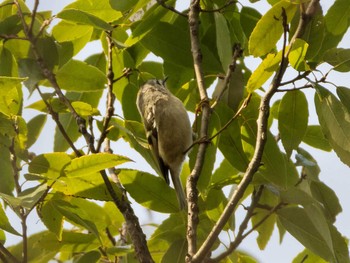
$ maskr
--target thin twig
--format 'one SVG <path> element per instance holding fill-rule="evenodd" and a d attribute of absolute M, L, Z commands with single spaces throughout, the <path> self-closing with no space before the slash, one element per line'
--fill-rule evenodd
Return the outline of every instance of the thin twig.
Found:
<path fill-rule="evenodd" d="M 108 60 L 107 79 L 107 85 L 108 89 L 106 110 L 106 114 L 103 123 L 103 127 L 100 138 L 98 141 L 97 146 L 97 152 L 99 152 L 101 148 L 101 146 L 107 135 L 110 121 L 114 113 L 115 108 L 114 110 L 115 95 L 113 91 L 114 78 L 113 65 L 113 53 L 114 43 L 112 40 L 112 33 L 113 32 L 110 31 L 106 32 L 106 36 L 108 47 L 107 62 Z"/>
<path fill-rule="evenodd" d="M 204 76 L 202 66 L 202 56 L 200 47 L 199 32 L 199 24 L 200 2 L 199 0 L 191 0 L 190 9 L 188 20 L 190 31 L 191 48 L 192 52 L 195 74 L 201 101 L 202 112 L 201 127 L 199 134 L 200 138 L 206 138 L 208 135 L 208 128 L 211 111 L 204 81 Z M 204 164 L 205 154 L 207 146 L 207 143 L 201 143 L 199 146 L 194 167 L 188 179 L 186 184 L 188 204 L 188 218 L 187 231 L 188 253 L 186 257 L 186 262 L 190 262 L 192 257 L 196 253 L 197 247 L 197 228 L 199 220 L 198 216 L 199 212 L 198 203 L 198 197 L 197 182 Z"/>
<path fill-rule="evenodd" d="M 296 87 L 289 89 L 278 89 L 277 92 L 288 92 L 292 91 L 305 89 L 314 88 L 314 85 L 312 84 L 308 84 L 300 87 Z"/>
<path fill-rule="evenodd" d="M 173 7 L 169 5 L 166 4 L 164 0 L 156 0 L 158 4 L 171 11 L 181 16 L 188 18 L 188 15 L 177 10 Z"/>
<path fill-rule="evenodd" d="M 229 0 L 226 4 L 219 8 L 210 10 L 202 9 L 199 10 L 202 12 L 206 12 L 210 13 L 215 12 L 220 12 L 228 7 L 233 4 L 235 4 L 239 1 Z"/>
<path fill-rule="evenodd" d="M 7 263 L 8 262 L 15 263 L 19 263 L 20 261 L 5 247 L 0 241 L 0 254 L 3 255 Z"/>

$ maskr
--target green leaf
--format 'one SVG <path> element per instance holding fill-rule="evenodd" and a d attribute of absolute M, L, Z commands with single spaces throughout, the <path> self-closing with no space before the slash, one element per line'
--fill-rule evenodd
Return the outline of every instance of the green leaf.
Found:
<path fill-rule="evenodd" d="M 75 110 L 80 116 L 84 117 L 100 115 L 100 113 L 98 109 L 94 108 L 89 104 L 84 102 L 78 101 L 74 101 L 76 102 L 72 102 L 71 104 Z"/>
<path fill-rule="evenodd" d="M 287 19 L 287 23 L 289 23 L 293 17 L 299 5 L 292 4 L 285 1 L 280 1 L 273 6 L 259 21 L 250 36 L 249 43 L 249 53 L 256 57 L 262 56 L 270 52 L 275 47 L 277 42 L 280 38 L 283 32 L 282 12 L 282 8 L 284 8 L 286 13 Z"/>
<path fill-rule="evenodd" d="M 269 215 L 269 210 L 256 208 L 254 211 L 254 214 L 252 218 L 252 223 L 253 227 L 254 227 L 263 220 L 265 220 L 263 224 L 257 227 L 256 231 L 258 232 L 257 242 L 260 249 L 264 250 L 270 239 L 272 235 L 275 226 L 276 220 L 276 216 L 275 214 Z M 277 205 L 278 203 L 278 197 L 269 191 L 264 190 L 260 199 L 259 200 L 259 204 L 265 205 L 269 207 L 273 207 Z M 268 216 L 267 218 L 265 217 Z"/>
<path fill-rule="evenodd" d="M 297 38 L 293 44 L 291 48 L 290 52 L 288 55 L 289 61 L 292 67 L 298 71 L 308 71 L 311 69 L 310 68 L 306 62 L 305 59 L 306 54 L 309 46 L 308 43 L 301 39 Z"/>
<path fill-rule="evenodd" d="M 88 1 L 82 0 L 78 0 L 73 2 L 64 8 L 64 10 L 69 10 L 73 9 L 82 11 L 89 14 L 97 17 L 103 20 L 103 21 L 110 22 L 114 21 L 122 17 L 122 13 L 113 9 L 110 4 L 112 4 L 110 0 Z"/>
<path fill-rule="evenodd" d="M 325 53 L 323 57 L 323 60 L 328 63 L 334 67 L 333 69 L 340 72 L 349 72 L 350 70 L 350 49 L 338 48 L 332 48 Z"/>
<path fill-rule="evenodd" d="M 131 161 L 129 158 L 120 155 L 105 153 L 97 153 L 95 154 L 87 155 L 73 159 L 70 164 L 65 167 L 65 173 L 68 177 L 72 177 L 86 175 L 95 173 L 105 169 L 109 168 Z"/>
<path fill-rule="evenodd" d="M 95 224 L 92 220 L 87 219 L 86 211 L 75 205 L 63 200 L 56 200 L 55 205 L 56 209 L 64 216 L 69 220 L 85 228 L 95 235 L 98 238 L 100 238 L 97 228 Z"/>
<path fill-rule="evenodd" d="M 349 113 L 350 111 L 350 89 L 345 87 L 339 86 L 337 88 L 337 94 L 342 104 L 347 110 Z"/>
<path fill-rule="evenodd" d="M 78 23 L 79 24 L 83 24 L 92 26 L 97 29 L 109 31 L 113 30 L 113 28 L 110 24 L 95 16 L 91 14 L 81 10 L 73 9 L 69 9 L 65 8 L 64 10 L 57 14 L 57 17 L 63 19 Z"/>
<path fill-rule="evenodd" d="M 38 202 L 43 196 L 47 190 L 47 185 L 44 183 L 43 183 L 39 185 L 31 188 L 26 189 L 23 191 L 18 195 L 18 199 L 21 200 L 21 207 L 23 207 L 27 209 L 28 210 L 32 210 L 34 206 L 38 204 Z"/>
<path fill-rule="evenodd" d="M 172 262 L 177 263 L 184 262 L 185 258 L 187 254 L 187 244 L 186 239 L 182 239 L 184 240 L 177 240 L 171 244 L 169 248 L 165 254 L 164 255 L 161 262 L 163 263 Z"/>
<path fill-rule="evenodd" d="M 127 191 L 139 204 L 152 210 L 157 211 L 163 213 L 175 213 L 179 211 L 176 195 L 174 190 L 168 186 L 163 178 L 157 177 L 147 173 L 134 170 L 127 170 L 123 169 L 118 176 L 121 182 Z"/>
<path fill-rule="evenodd" d="M 303 209 L 296 207 L 289 207 L 278 210 L 277 214 L 280 221 L 290 234 L 294 236 L 297 240 L 307 248 L 319 255 L 324 259 L 332 261 L 333 253 L 327 242 L 319 231 L 323 231 L 315 227 L 314 218 L 312 220 Z"/>
<path fill-rule="evenodd" d="M 342 104 L 334 95 L 324 88 L 320 86 L 317 86 L 317 92 L 315 95 L 315 100 L 316 110 L 322 130 L 329 142 L 332 147 L 342 162 L 350 166 L 350 136 L 349 132 L 350 126 L 350 113 L 346 110 Z"/>
<path fill-rule="evenodd" d="M 28 237 L 27 243 L 27 247 L 28 255 L 27 262 L 47 263 L 58 253 L 62 245 L 58 242 L 53 234 L 47 231 L 41 231 L 43 232 L 36 233 Z M 8 250 L 18 259 L 22 258 L 23 243 L 21 242 L 13 246 L 8 247 Z M 52 245 L 52 242 L 42 242 L 43 239 L 47 239 L 44 241 L 48 241 L 47 238 L 49 236 L 52 238 L 49 240 L 55 240 L 55 246 Z M 51 245 L 49 249 L 43 249 L 43 243 L 47 246 Z"/>
<path fill-rule="evenodd" d="M 93 263 L 100 262 L 101 254 L 99 251 L 95 250 L 96 251 L 90 251 L 86 253 L 83 254 L 79 259 L 74 262 L 78 263 Z"/>
<path fill-rule="evenodd" d="M 4 76 L 0 76 L 0 93 L 8 91 L 15 87 L 19 85 L 28 78 L 10 77 Z"/>
<path fill-rule="evenodd" d="M 24 82 L 24 84 L 29 90 L 31 92 L 33 91 L 38 83 L 45 78 L 42 73 L 37 63 L 34 59 L 28 58 L 23 58 L 18 61 L 18 68 L 20 77 L 27 78 Z"/>
<path fill-rule="evenodd" d="M 315 14 L 312 16 L 311 20 L 307 25 L 305 29 L 304 34 L 300 37 L 304 40 L 309 44 L 309 47 L 306 54 L 306 59 L 309 61 L 316 61 L 318 60 L 314 58 L 319 55 L 320 51 L 322 45 L 319 44 L 324 41 L 325 35 L 325 25 L 323 13 L 321 6 L 322 5 L 317 5 Z M 295 25 L 295 30 L 298 26 L 299 22 L 299 15 L 294 17 Z M 294 34 L 294 31 L 292 31 L 291 34 Z"/>
<path fill-rule="evenodd" d="M 292 263 L 299 263 L 304 261 L 306 263 L 328 263 L 328 261 L 326 261 L 308 249 L 305 249 L 300 253 L 293 259 Z"/>
<path fill-rule="evenodd" d="M 219 148 L 225 158 L 233 167 L 239 171 L 245 171 L 249 162 L 247 157 L 243 150 L 241 134 L 240 127 L 236 120 L 229 125 L 227 129 L 223 131 L 220 135 L 219 144 Z M 234 111 L 223 104 L 219 103 L 215 109 L 215 110 L 220 118 L 221 125 L 225 125 L 230 119 L 234 115 Z"/>
<path fill-rule="evenodd" d="M 212 175 L 209 187 L 211 188 L 220 189 L 228 185 L 238 184 L 239 183 L 241 179 L 241 175 L 240 175 L 238 170 L 233 167 L 226 158 L 224 158 L 219 166 Z"/>
<path fill-rule="evenodd" d="M 20 235 L 12 226 L 9 221 L 3 208 L 1 202 L 0 204 L 0 228 L 10 233 L 15 235 L 20 236 Z"/>
<path fill-rule="evenodd" d="M 321 203 L 323 204 L 324 208 L 324 212 L 329 220 L 332 222 L 335 222 L 336 217 L 342 210 L 339 200 L 335 193 L 332 189 L 322 182 L 315 181 L 311 181 L 310 184 L 310 189 L 313 197 Z"/>
<path fill-rule="evenodd" d="M 250 7 L 244 6 L 241 8 L 240 15 L 240 23 L 244 32 L 246 37 L 249 39 L 250 36 L 257 23 L 261 17 L 261 14 L 255 9 Z"/>
<path fill-rule="evenodd" d="M 102 201 L 113 201 L 110 195 L 102 177 L 100 173 L 94 173 L 92 174 L 83 174 L 78 177 L 62 177 L 58 180 L 55 183 L 52 187 L 58 192 L 62 192 L 64 194 L 68 196 L 73 196 L 92 199 Z M 121 196 L 121 190 L 115 185 L 117 184 L 112 183 L 113 188 L 115 192 Z"/>
<path fill-rule="evenodd" d="M 72 91 L 96 91 L 101 90 L 105 88 L 106 80 L 106 76 L 97 68 L 80 61 L 71 60 L 58 70 L 56 74 L 57 81 L 61 89 Z"/>
<path fill-rule="evenodd" d="M 303 138 L 303 142 L 315 148 L 317 148 L 326 151 L 331 151 L 332 149 L 328 141 L 322 132 L 321 126 L 317 125 L 311 125 L 307 127 L 306 132 Z"/>
<path fill-rule="evenodd" d="M 218 142 L 218 137 L 216 137 L 212 140 L 212 144 L 207 149 L 205 159 L 200 178 L 199 178 L 197 186 L 202 196 L 207 196 L 208 187 L 214 166 L 216 158 Z M 211 119 L 208 130 L 208 135 L 211 136 L 215 134 L 219 131 L 221 123 L 220 122 L 219 115 L 215 112 L 211 115 Z M 192 171 L 196 161 L 196 154 L 198 150 L 198 145 L 195 145 L 189 155 L 190 161 L 190 166 Z"/>
<path fill-rule="evenodd" d="M 272 75 L 278 67 L 282 57 L 282 53 L 280 52 L 277 54 L 268 54 L 264 60 L 262 62 L 251 75 L 248 80 L 247 85 L 247 90 L 248 92 L 252 92 L 257 89 L 261 87 Z"/>
<path fill-rule="evenodd" d="M 294 165 L 281 152 L 272 134 L 269 132 L 265 135 L 267 136 L 267 140 L 262 158 L 262 164 L 259 170 L 260 174 L 268 181 L 277 186 L 283 189 L 285 189 L 292 185 L 296 183 L 298 179 L 298 175 Z M 241 128 L 242 134 L 242 139 L 243 148 L 250 159 L 253 156 L 255 151 L 255 145 L 257 133 L 256 120 L 254 119 L 250 119 L 245 122 Z"/>
<path fill-rule="evenodd" d="M 4 193 L 8 195 L 11 195 L 14 188 L 15 184 L 11 162 L 11 155 L 8 147 L 4 146 L 1 142 L 0 144 L 0 150 L 1 154 L 0 163 L 1 176 L 0 193 Z M 2 119 L 0 117 L 0 122 L 2 126 L 3 124 Z M 11 139 L 7 138 L 6 138 L 6 141 L 7 139 L 9 144 Z M 0 140 L 2 136 L 1 134 L 0 138 Z"/>
<path fill-rule="evenodd" d="M 230 65 L 232 58 L 232 45 L 230 37 L 230 32 L 224 15 L 219 12 L 215 12 L 214 14 L 216 33 L 216 43 L 218 51 L 218 53 L 221 63 L 222 67 L 225 71 L 228 70 L 228 66 Z M 214 8 L 218 8 L 219 7 L 215 4 L 214 3 Z"/>
<path fill-rule="evenodd" d="M 144 46 L 156 55 L 162 57 L 165 61 L 188 68 L 193 68 L 193 63 L 190 44 L 189 34 L 185 27 L 178 25 L 171 24 L 163 22 L 158 22 L 152 29 L 141 41 Z M 203 54 L 203 64 L 206 70 L 219 70 L 223 68 L 219 63 L 210 49 L 203 44 L 201 47 Z M 173 52 L 169 52 L 170 49 Z M 165 38 L 164 36 L 168 36 Z"/>
<path fill-rule="evenodd" d="M 37 211 L 40 218 L 44 224 L 47 228 L 49 230 L 54 233 L 59 241 L 62 241 L 63 225 L 64 218 L 62 214 L 57 210 L 55 202 L 57 198 L 62 198 L 62 195 L 58 193 L 54 193 L 56 194 L 51 194 L 47 195 L 44 202 L 39 206 L 38 207 Z"/>
<path fill-rule="evenodd" d="M 347 0 L 338 0 L 334 2 L 334 3 L 329 9 L 325 18 L 326 25 L 327 29 L 335 35 L 339 35 L 343 33 L 347 30 L 349 26 L 350 14 L 350 8 L 349 4 Z"/>
<path fill-rule="evenodd" d="M 47 119 L 47 115 L 39 114 L 31 119 L 27 124 L 28 130 L 28 135 L 27 148 L 30 148 L 37 140 L 45 124 Z"/>
<path fill-rule="evenodd" d="M 217 100 L 220 94 L 222 94 L 221 96 L 220 101 L 224 102 L 227 105 L 233 110 L 236 111 L 243 97 L 244 87 L 245 89 L 245 83 L 242 66 L 237 64 L 234 72 L 232 72 L 228 87 L 224 86 L 224 79 L 220 78 L 218 78 L 216 86 L 212 96 L 213 99 Z M 226 88 L 226 90 L 222 93 L 222 91 Z"/>
<path fill-rule="evenodd" d="M 35 157 L 29 165 L 28 171 L 31 173 L 44 175 L 46 178 L 54 180 L 61 176 L 62 169 L 68 164 L 70 163 L 71 159 L 69 155 L 65 153 L 48 153 L 46 154 L 42 154 Z"/>
<path fill-rule="evenodd" d="M 308 103 L 304 93 L 298 90 L 294 90 L 286 93 L 283 97 L 279 106 L 278 125 L 279 130 L 283 146 L 289 159 L 293 150 L 297 149 L 303 138 L 307 128 L 308 120 Z"/>

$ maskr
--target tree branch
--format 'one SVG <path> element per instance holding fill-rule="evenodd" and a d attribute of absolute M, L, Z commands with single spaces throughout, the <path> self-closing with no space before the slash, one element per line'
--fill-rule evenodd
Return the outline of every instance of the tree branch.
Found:
<path fill-rule="evenodd" d="M 192 263 L 202 262 L 212 247 L 222 229 L 231 216 L 244 193 L 252 180 L 254 175 L 259 169 L 267 138 L 268 121 L 270 106 L 270 102 L 272 97 L 276 92 L 280 84 L 288 65 L 288 56 L 290 48 L 286 52 L 288 26 L 286 17 L 285 10 L 282 10 L 284 33 L 283 40 L 284 38 L 282 58 L 278 72 L 276 73 L 268 90 L 263 98 L 262 98 L 259 109 L 259 115 L 257 121 L 257 137 L 254 154 L 241 181 L 238 185 L 219 219 L 206 239 L 198 251 L 192 258 Z M 320 0 L 312 0 L 309 4 L 306 12 L 301 14 L 298 27 L 291 40 L 290 46 L 292 46 L 296 38 L 301 36 L 316 7 L 315 6 Z"/>
<path fill-rule="evenodd" d="M 113 92 L 114 77 L 113 66 L 113 53 L 114 44 L 112 40 L 112 33 L 113 32 L 110 31 L 106 32 L 106 36 L 108 47 L 107 62 L 108 60 L 107 78 L 107 82 L 108 92 L 107 97 L 106 114 L 103 123 L 103 127 L 100 138 L 97 144 L 97 152 L 99 152 L 101 148 L 101 146 L 107 135 L 108 131 L 108 127 L 111 119 L 114 113 L 114 108 L 115 96 Z"/>
<path fill-rule="evenodd" d="M 201 127 L 199 137 L 205 139 L 208 135 L 208 128 L 211 110 L 204 82 L 204 76 L 202 66 L 202 55 L 200 47 L 199 34 L 199 24 L 200 0 L 192 0 L 190 6 L 190 10 L 188 19 L 190 31 L 191 48 L 194 65 L 195 74 L 201 101 L 202 112 Z M 197 184 L 204 162 L 205 154 L 207 146 L 207 142 L 203 142 L 199 146 L 195 164 L 191 173 L 187 180 L 186 187 L 187 190 L 188 208 L 187 239 L 188 243 L 188 253 L 186 257 L 186 262 L 190 262 L 192 257 L 196 253 L 197 247 L 197 226 L 199 221 L 198 216 L 199 211 L 198 204 L 198 195 Z"/>
<path fill-rule="evenodd" d="M 19 263 L 20 261 L 12 255 L 12 254 L 0 241 L 0 255 L 3 255 L 3 257 L 1 256 L 0 258 L 3 260 L 7 260 L 3 262 Z"/>

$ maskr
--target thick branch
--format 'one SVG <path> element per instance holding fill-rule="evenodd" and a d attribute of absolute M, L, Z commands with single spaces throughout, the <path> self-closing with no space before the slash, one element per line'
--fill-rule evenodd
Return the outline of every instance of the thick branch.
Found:
<path fill-rule="evenodd" d="M 199 13 L 200 11 L 199 0 L 192 0 L 191 2 L 189 16 L 189 22 L 191 45 L 195 73 L 199 92 L 201 100 L 202 114 L 200 134 L 200 138 L 206 138 L 208 135 L 208 127 L 210 115 L 210 108 L 207 93 L 205 88 L 202 64 L 202 55 L 200 47 L 199 34 Z M 188 202 L 189 202 L 188 209 L 187 242 L 188 240 L 188 254 L 186 258 L 187 262 L 191 261 L 191 257 L 196 253 L 197 247 L 196 241 L 197 237 L 198 213 L 199 213 L 198 204 L 198 191 L 196 186 L 203 166 L 207 144 L 202 142 L 199 146 L 195 164 L 190 176 L 188 177 L 186 186 Z"/>

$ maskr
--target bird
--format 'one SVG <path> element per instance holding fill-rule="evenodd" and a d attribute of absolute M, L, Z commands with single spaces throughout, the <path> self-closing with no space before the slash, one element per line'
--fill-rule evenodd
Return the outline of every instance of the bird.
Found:
<path fill-rule="evenodd" d="M 179 204 L 180 210 L 186 209 L 187 205 L 186 196 L 180 179 L 180 175 L 185 158 L 188 151 L 193 142 L 192 129 L 188 114 L 182 102 L 167 89 L 165 84 L 166 80 L 150 79 L 140 86 L 137 96 L 136 104 L 144 125 L 149 146 L 158 162 L 160 170 L 167 184 L 170 184 L 169 175 L 169 170 L 176 193 Z"/>

